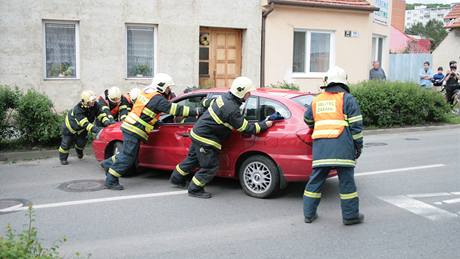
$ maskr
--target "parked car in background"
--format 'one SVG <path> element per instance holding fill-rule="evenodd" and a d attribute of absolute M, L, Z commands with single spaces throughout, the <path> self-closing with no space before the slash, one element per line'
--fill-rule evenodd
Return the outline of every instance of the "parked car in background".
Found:
<path fill-rule="evenodd" d="M 257 135 L 243 135 L 234 131 L 229 139 L 224 143 L 220 158 L 220 169 L 217 176 L 238 179 L 244 192 L 252 197 L 265 198 L 286 187 L 288 182 L 305 182 L 311 173 L 312 151 L 311 131 L 303 121 L 303 116 L 306 106 L 312 102 L 313 95 L 296 91 L 266 88 L 260 88 L 252 92 L 251 96 L 241 107 L 241 111 L 248 121 L 260 121 L 277 111 L 285 118 L 266 131 Z M 179 116 L 163 115 L 146 143 L 141 144 L 136 167 L 144 167 L 172 171 L 178 163 L 186 157 L 191 141 L 189 134 L 197 118 L 192 117 L 184 118 Z M 100 161 L 111 156 L 121 148 L 123 140 L 119 122 L 103 129 L 98 138 L 93 141 L 93 148 L 97 160 Z M 207 89 L 190 92 L 175 98 L 173 102 L 194 108 L 201 106 L 202 98 L 210 98 L 225 93 L 229 89 Z"/>

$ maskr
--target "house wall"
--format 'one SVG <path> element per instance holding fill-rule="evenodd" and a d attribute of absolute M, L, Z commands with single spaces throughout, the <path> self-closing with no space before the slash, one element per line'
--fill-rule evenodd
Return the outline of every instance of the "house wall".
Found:
<path fill-rule="evenodd" d="M 371 14 L 369 17 L 370 22 L 372 25 L 371 29 L 374 36 L 375 35 L 384 37 L 384 41 L 382 53 L 382 59 L 381 66 L 386 72 L 389 71 L 390 60 L 389 59 L 390 46 L 391 38 L 390 39 L 391 34 L 392 8 L 392 0 L 388 0 L 388 15 L 386 23 L 376 21 L 375 17 L 375 13 Z M 377 0 L 369 1 L 372 5 L 377 5 Z M 368 65 L 370 70 L 372 64 L 372 60 L 370 60 Z"/>
<path fill-rule="evenodd" d="M 34 88 L 50 96 L 58 110 L 68 109 L 78 101 L 80 92 L 84 89 L 91 89 L 98 93 L 111 86 L 118 86 L 125 91 L 135 86 L 147 85 L 151 80 L 143 79 L 126 79 L 126 23 L 150 24 L 157 25 L 156 52 L 156 71 L 170 74 L 174 79 L 177 86 L 174 91 L 180 93 L 187 86 L 198 85 L 199 32 L 200 26 L 234 28 L 243 29 L 242 75 L 249 76 L 258 85 L 260 76 L 260 63 L 261 11 L 260 0 L 128 0 L 94 1 L 52 0 L 44 1 L 25 0 L 21 1 L 0 1 L 0 76 L 0 84 L 16 85 L 23 89 Z M 44 79 L 43 28 L 42 19 L 59 20 L 74 20 L 79 22 L 79 37 L 80 79 Z"/>
<path fill-rule="evenodd" d="M 452 29 L 438 47 L 434 50 L 432 54 L 433 58 L 433 70 L 437 69 L 437 67 L 442 66 L 445 73 L 448 68 L 449 63 L 451 60 L 455 60 L 460 63 L 460 28 Z"/>
<path fill-rule="evenodd" d="M 335 64 L 343 68 L 347 71 L 349 80 L 352 83 L 368 79 L 369 72 L 371 61 L 371 57 L 373 26 L 370 16 L 368 12 L 360 12 L 326 9 L 294 7 L 280 6 L 275 6 L 274 10 L 268 17 L 266 22 L 265 77 L 265 81 L 266 85 L 283 81 L 292 82 L 300 85 L 302 90 L 317 92 L 323 80 L 323 76 L 311 77 L 297 77 L 292 74 L 293 56 L 293 43 L 294 29 L 307 29 L 335 31 Z M 349 30 L 360 33 L 357 38 L 348 38 L 344 36 L 345 30 Z"/>

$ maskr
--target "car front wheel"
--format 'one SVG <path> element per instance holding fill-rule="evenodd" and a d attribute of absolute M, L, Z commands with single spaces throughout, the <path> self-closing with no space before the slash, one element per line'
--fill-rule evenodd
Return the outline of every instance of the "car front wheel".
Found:
<path fill-rule="evenodd" d="M 239 180 L 242 188 L 245 193 L 250 196 L 258 198 L 266 198 L 276 193 L 279 189 L 279 184 L 280 178 L 279 171 L 276 165 L 272 160 L 265 156 L 261 155 L 254 155 L 249 157 L 243 162 L 239 168 Z"/>

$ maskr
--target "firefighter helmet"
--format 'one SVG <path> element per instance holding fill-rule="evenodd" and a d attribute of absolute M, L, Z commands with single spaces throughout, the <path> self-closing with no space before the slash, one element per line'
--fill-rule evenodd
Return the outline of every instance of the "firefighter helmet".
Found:
<path fill-rule="evenodd" d="M 161 73 L 157 73 L 152 80 L 152 82 L 148 87 L 148 88 L 152 88 L 157 90 L 158 92 L 163 93 L 165 92 L 168 87 L 173 86 L 175 85 L 173 81 L 172 77 L 167 74 Z"/>
<path fill-rule="evenodd" d="M 341 68 L 337 66 L 335 66 L 328 70 L 328 71 L 324 79 L 325 85 L 327 87 L 333 84 L 340 84 L 347 85 L 347 75 L 344 69 Z"/>
<path fill-rule="evenodd" d="M 129 92 L 130 93 L 128 93 L 131 99 L 131 100 L 135 101 L 133 100 L 136 100 L 141 91 L 139 88 L 135 87 L 136 88 L 132 88 Z"/>
<path fill-rule="evenodd" d="M 115 102 L 119 102 L 119 101 L 121 98 L 121 90 L 117 87 L 111 87 L 108 91 L 107 96 L 110 101 Z"/>
<path fill-rule="evenodd" d="M 89 107 L 90 105 L 90 103 L 95 102 L 97 97 L 96 96 L 94 92 L 90 90 L 84 90 L 81 94 L 81 101 L 84 107 Z"/>
<path fill-rule="evenodd" d="M 241 99 L 243 99 L 246 94 L 247 93 L 251 91 L 255 90 L 255 86 L 253 84 L 252 80 L 247 77 L 237 77 L 233 82 L 231 86 L 230 91 L 233 95 Z"/>

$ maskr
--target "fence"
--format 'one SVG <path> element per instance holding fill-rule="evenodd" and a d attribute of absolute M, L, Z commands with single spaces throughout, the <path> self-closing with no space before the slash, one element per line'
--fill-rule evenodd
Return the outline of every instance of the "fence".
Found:
<path fill-rule="evenodd" d="M 389 69 L 387 77 L 388 80 L 397 81 L 402 81 L 419 82 L 419 74 L 424 62 L 427 61 L 432 65 L 432 55 L 425 53 L 412 53 L 410 54 L 390 54 L 390 58 Z M 432 67 L 432 71 L 435 72 L 433 68 Z"/>

